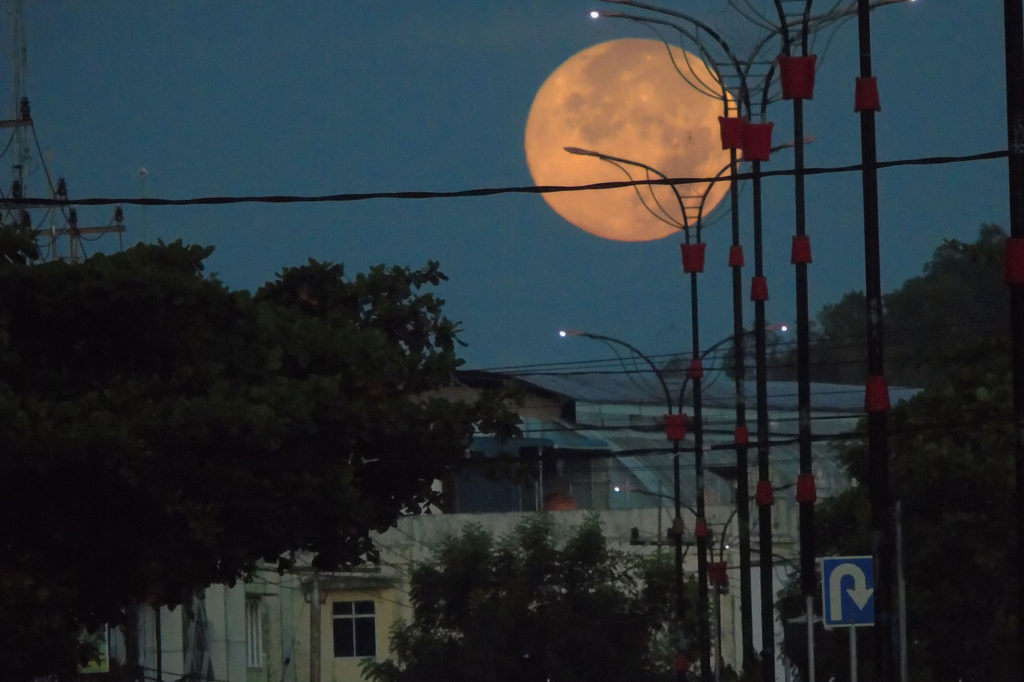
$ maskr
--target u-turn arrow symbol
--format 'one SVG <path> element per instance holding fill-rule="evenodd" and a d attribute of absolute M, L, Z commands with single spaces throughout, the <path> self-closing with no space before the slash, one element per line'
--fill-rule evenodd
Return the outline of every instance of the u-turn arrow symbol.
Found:
<path fill-rule="evenodd" d="M 845 590 L 860 610 L 866 606 L 873 594 L 873 588 L 867 587 L 867 579 L 863 570 L 854 563 L 844 563 L 837 566 L 831 573 L 829 581 L 829 596 L 831 620 L 836 621 L 843 621 L 842 604 L 843 593 L 842 582 L 845 577 L 853 577 L 854 586 Z"/>

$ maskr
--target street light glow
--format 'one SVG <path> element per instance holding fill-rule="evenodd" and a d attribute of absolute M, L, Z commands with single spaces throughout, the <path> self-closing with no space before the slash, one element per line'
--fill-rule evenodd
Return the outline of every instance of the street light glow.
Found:
<path fill-rule="evenodd" d="M 601 15 L 599 11 L 595 10 L 591 10 L 588 15 L 593 19 L 598 19 Z"/>

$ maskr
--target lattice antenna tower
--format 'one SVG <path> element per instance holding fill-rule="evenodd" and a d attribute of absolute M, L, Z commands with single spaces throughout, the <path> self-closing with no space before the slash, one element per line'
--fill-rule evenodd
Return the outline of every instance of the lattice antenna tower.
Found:
<path fill-rule="evenodd" d="M 11 96 L 10 118 L 17 121 L 22 118 L 22 102 L 26 99 L 27 55 L 26 39 L 21 0 L 9 0 L 9 9 L 11 40 Z M 24 125 L 15 125 L 13 129 L 13 140 L 11 146 L 14 153 L 14 180 L 19 180 L 24 188 L 25 178 L 28 174 L 31 161 L 30 149 Z"/>
<path fill-rule="evenodd" d="M 0 212 L 0 225 L 20 231 L 27 241 L 20 254 L 14 256 L 23 261 L 42 260 L 38 243 L 41 238 L 49 244 L 48 259 L 58 258 L 58 237 L 69 237 L 69 261 L 78 261 L 84 252 L 82 239 L 97 239 L 105 233 L 124 233 L 123 210 L 117 206 L 108 225 L 96 227 L 79 227 L 76 208 L 48 205 L 44 214 L 34 227 L 30 210 L 40 208 L 38 202 L 33 205 L 28 197 L 49 195 L 54 199 L 67 200 L 67 184 L 62 177 L 54 185 L 41 150 L 33 122 L 27 90 L 27 42 L 22 0 L 8 0 L 7 8 L 10 30 L 11 105 L 9 111 L 11 118 L 0 119 L 0 129 L 11 129 L 11 134 L 0 156 L 10 155 L 12 175 L 9 193 L 0 187 L 0 200 L 4 209 Z M 35 143 L 46 184 L 45 188 L 34 188 L 30 195 L 28 184 L 34 173 L 31 142 Z M 63 227 L 56 226 L 59 219 Z M 33 242 L 34 246 L 30 248 L 26 245 Z"/>

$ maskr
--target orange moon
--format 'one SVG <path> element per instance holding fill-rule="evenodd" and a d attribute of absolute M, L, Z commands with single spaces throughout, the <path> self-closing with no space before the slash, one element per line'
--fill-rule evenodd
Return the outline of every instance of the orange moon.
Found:
<path fill-rule="evenodd" d="M 712 178 L 729 163 L 729 152 L 721 148 L 718 117 L 724 113 L 722 100 L 697 91 L 676 72 L 667 50 L 671 49 L 678 67 L 686 74 L 691 67 L 703 82 L 714 87 L 715 78 L 698 56 L 653 40 L 621 39 L 597 44 L 573 55 L 550 75 L 536 94 L 528 116 L 525 134 L 526 161 L 536 185 L 579 185 L 628 179 L 620 169 L 595 157 L 570 154 L 564 147 L 576 147 L 646 164 L 671 177 Z M 563 218 L 579 228 L 605 239 L 624 241 L 656 241 L 680 230 L 651 216 L 633 187 L 615 189 L 544 193 L 543 198 Z M 677 186 L 686 206 L 690 226 L 696 223 L 698 198 L 708 187 L 709 182 Z M 658 203 L 682 224 L 678 201 L 668 186 L 654 188 Z M 728 182 L 722 181 L 711 187 L 702 215 L 706 216 L 728 191 Z M 647 179 L 643 169 L 626 166 L 635 180 Z M 646 187 L 636 188 L 655 209 Z"/>

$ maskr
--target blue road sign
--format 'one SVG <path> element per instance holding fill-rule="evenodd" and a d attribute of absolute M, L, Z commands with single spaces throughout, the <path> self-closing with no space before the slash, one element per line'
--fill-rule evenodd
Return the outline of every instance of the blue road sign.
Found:
<path fill-rule="evenodd" d="M 874 624 L 874 593 L 873 560 L 871 556 L 853 556 L 849 557 L 822 557 L 822 586 L 823 618 L 825 626 L 870 626 Z"/>

